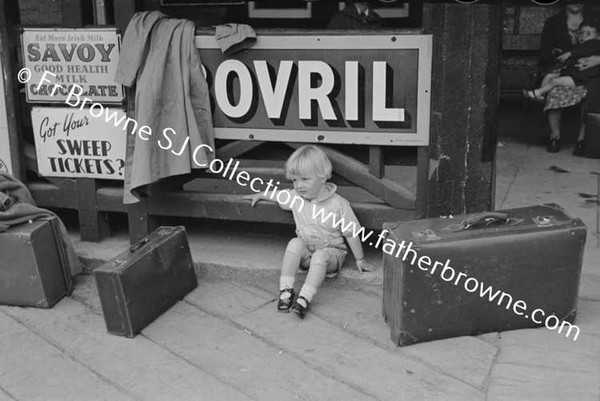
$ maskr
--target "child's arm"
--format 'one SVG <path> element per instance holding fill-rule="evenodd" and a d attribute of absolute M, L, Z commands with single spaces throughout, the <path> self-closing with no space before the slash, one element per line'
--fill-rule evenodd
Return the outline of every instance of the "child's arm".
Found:
<path fill-rule="evenodd" d="M 244 195 L 242 199 L 246 199 L 251 200 L 251 207 L 254 207 L 256 203 L 260 200 L 263 200 L 268 201 L 274 203 L 278 203 L 277 200 L 277 195 L 278 191 L 277 190 L 273 190 L 272 192 L 267 195 L 266 195 L 262 192 L 249 195 Z"/>
<path fill-rule="evenodd" d="M 347 236 L 346 239 L 351 250 L 355 258 L 356 262 L 356 266 L 360 273 L 372 271 L 376 270 L 365 258 L 363 250 L 361 240 L 357 237 L 351 236 Z"/>

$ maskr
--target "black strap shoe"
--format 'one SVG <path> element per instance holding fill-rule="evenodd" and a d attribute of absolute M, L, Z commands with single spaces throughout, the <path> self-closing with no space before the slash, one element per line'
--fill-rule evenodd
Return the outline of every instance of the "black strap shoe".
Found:
<path fill-rule="evenodd" d="M 558 138 L 551 138 L 548 143 L 547 146 L 547 151 L 550 153 L 556 153 L 560 151 L 560 142 Z"/>
<path fill-rule="evenodd" d="M 303 319 L 309 307 L 309 301 L 305 298 L 303 296 L 299 296 L 294 303 L 291 309 L 299 318 Z M 301 303 L 297 301 L 301 300 L 307 305 L 305 306 Z"/>
<path fill-rule="evenodd" d="M 286 289 L 280 290 L 278 304 L 277 303 L 277 308 L 279 312 L 289 312 L 290 309 L 292 305 L 295 295 L 294 289 L 292 288 L 288 288 Z M 288 294 L 290 295 L 286 297 L 287 293 Z"/>

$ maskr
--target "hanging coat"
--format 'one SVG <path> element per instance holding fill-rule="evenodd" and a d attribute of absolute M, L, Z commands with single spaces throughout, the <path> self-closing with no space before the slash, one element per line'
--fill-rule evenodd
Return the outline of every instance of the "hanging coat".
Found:
<path fill-rule="evenodd" d="M 205 77 L 202 72 L 199 56 L 194 43 L 195 25 L 191 20 L 173 19 L 157 11 L 136 13 L 129 22 L 124 38 L 115 80 L 127 86 L 136 86 L 135 107 L 135 119 L 138 128 L 128 136 L 124 191 L 124 203 L 135 203 L 142 197 L 150 196 L 150 185 L 172 176 L 190 173 L 192 169 L 205 168 L 214 157 L 214 137 L 208 87 Z"/>

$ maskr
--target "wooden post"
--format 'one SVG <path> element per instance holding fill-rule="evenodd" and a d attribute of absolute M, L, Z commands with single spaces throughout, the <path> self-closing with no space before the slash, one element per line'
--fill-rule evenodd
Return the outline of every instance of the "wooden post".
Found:
<path fill-rule="evenodd" d="M 378 178 L 383 178 L 385 171 L 385 164 L 383 152 L 381 146 L 369 146 L 369 170 L 370 174 Z"/>
<path fill-rule="evenodd" d="M 158 227 L 156 218 L 148 213 L 147 199 L 142 199 L 139 203 L 130 204 L 128 207 L 128 215 L 129 235 L 130 243 L 133 244 L 142 239 Z"/>
<path fill-rule="evenodd" d="M 83 241 L 98 242 L 109 235 L 109 227 L 106 212 L 101 212 L 98 210 L 96 197 L 97 183 L 96 179 L 86 178 L 77 178 L 75 190 L 77 198 L 80 232 L 82 242 Z"/>
<path fill-rule="evenodd" d="M 137 0 L 118 0 L 114 2 L 114 23 L 119 29 L 121 34 L 124 35 L 127 26 L 131 18 L 136 11 L 137 7 Z"/>
<path fill-rule="evenodd" d="M 428 147 L 424 146 L 417 148 L 417 185 L 416 190 L 415 213 L 415 218 L 419 219 L 427 217 L 428 191 L 428 184 L 429 164 Z"/>
<path fill-rule="evenodd" d="M 430 171 L 427 188 L 427 201 L 425 213 L 427 217 L 490 210 L 492 206 L 493 186 L 493 167 L 496 143 L 496 124 L 502 24 L 502 3 L 490 3 L 461 4 L 450 2 L 425 2 L 423 12 L 423 26 L 425 33 L 433 34 L 432 99 L 429 156 Z"/>
<path fill-rule="evenodd" d="M 0 110 L 0 113 L 6 113 L 9 144 L 9 151 L 11 162 L 10 168 L 14 177 L 18 179 L 23 180 L 25 176 L 24 163 L 21 163 L 21 137 L 18 132 L 20 118 L 19 97 L 19 90 L 17 82 L 17 75 L 18 71 L 15 67 L 15 62 L 16 56 L 15 51 L 18 40 L 18 34 L 15 26 L 19 23 L 19 6 L 12 1 L 0 0 L 0 77 L 3 81 L 5 105 L 6 110 Z"/>
<path fill-rule="evenodd" d="M 92 23 L 93 19 L 93 11 L 90 0 L 62 0 L 62 8 L 61 13 L 63 22 L 61 27 L 70 28 L 81 28 L 87 24 Z"/>

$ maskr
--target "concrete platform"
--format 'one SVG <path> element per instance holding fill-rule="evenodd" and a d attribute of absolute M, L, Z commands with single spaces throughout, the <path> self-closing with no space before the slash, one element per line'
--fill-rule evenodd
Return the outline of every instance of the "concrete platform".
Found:
<path fill-rule="evenodd" d="M 539 146 L 507 138 L 498 150 L 497 209 L 551 202 L 561 204 L 572 215 L 583 219 L 588 229 L 576 324 L 582 329 L 577 342 L 544 328 L 512 331 L 436 341 L 398 348 L 391 342 L 387 325 L 381 316 L 382 276 L 381 255 L 371 248 L 367 258 L 379 268 L 373 273 L 358 274 L 350 257 L 339 278 L 327 281 L 304 321 L 275 311 L 279 264 L 292 229 L 284 227 L 208 222 L 198 225 L 186 224 L 200 282 L 197 289 L 131 340 L 106 334 L 95 285 L 90 274 L 77 277 L 75 293 L 49 310 L 0 306 L 0 400 L 244 400 L 277 400 L 286 399 L 319 400 L 356 399 L 397 400 L 600 400 L 600 249 L 596 232 L 596 207 L 578 193 L 595 194 L 597 178 L 589 173 L 600 170 L 600 160 L 574 158 L 568 150 L 552 156 Z M 76 249 L 90 269 L 126 249 L 129 242 L 123 233 L 97 244 L 76 241 Z M 549 169 L 554 165 L 568 172 Z"/>

